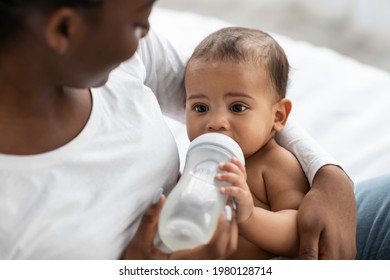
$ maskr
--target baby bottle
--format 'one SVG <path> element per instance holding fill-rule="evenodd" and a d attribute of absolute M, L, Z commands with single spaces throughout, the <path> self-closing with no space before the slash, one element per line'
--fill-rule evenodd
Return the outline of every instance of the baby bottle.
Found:
<path fill-rule="evenodd" d="M 228 185 L 229 183 L 215 180 L 216 173 L 224 172 L 218 169 L 218 164 L 222 162 L 229 162 L 232 157 L 236 157 L 243 164 L 245 160 L 242 151 L 238 144 L 231 138 L 225 135 L 218 133 L 208 133 L 200 136 L 193 140 L 190 144 L 187 153 L 183 173 L 176 185 L 168 196 L 162 208 L 158 223 L 158 233 L 164 245 L 173 251 L 193 248 L 199 245 L 207 243 L 211 238 L 216 228 L 219 215 L 224 210 L 228 196 L 220 194 L 219 187 Z"/>

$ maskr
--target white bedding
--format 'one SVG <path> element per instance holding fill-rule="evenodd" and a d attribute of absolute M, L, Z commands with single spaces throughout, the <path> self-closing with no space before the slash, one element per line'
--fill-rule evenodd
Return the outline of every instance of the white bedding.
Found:
<path fill-rule="evenodd" d="M 350 58 L 341 55 L 327 48 L 317 47 L 305 42 L 298 42 L 277 34 L 272 34 L 284 48 L 292 66 L 288 96 L 293 102 L 293 117 L 326 149 L 341 163 L 343 167 L 356 182 L 374 176 L 390 173 L 390 109 L 390 74 L 358 62 Z M 151 17 L 152 27 L 171 40 L 171 42 L 189 54 L 197 43 L 205 36 L 211 32 L 231 24 L 211 17 L 207 17 L 192 13 L 173 11 L 155 7 Z M 177 140 L 181 154 L 183 160 L 188 143 L 184 126 L 173 121 L 168 120 Z"/>

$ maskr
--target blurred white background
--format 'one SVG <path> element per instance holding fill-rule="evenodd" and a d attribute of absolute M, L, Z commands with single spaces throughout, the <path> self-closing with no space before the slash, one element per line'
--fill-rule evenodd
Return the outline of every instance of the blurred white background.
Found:
<path fill-rule="evenodd" d="M 390 72 L 390 0 L 384 0 L 193 0 L 158 0 L 157 6 L 164 8 L 194 12 L 219 18 L 237 25 L 247 26 L 281 34 L 297 40 L 303 40 L 319 46 L 325 46 L 335 50 L 342 54 L 352 57 L 359 61 L 382 69 Z"/>

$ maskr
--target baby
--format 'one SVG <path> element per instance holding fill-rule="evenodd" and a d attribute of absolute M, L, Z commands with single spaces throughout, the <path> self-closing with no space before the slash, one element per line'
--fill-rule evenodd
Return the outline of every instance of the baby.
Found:
<path fill-rule="evenodd" d="M 187 134 L 191 141 L 201 134 L 212 132 L 222 133 L 234 139 L 240 146 L 247 162 L 245 168 L 235 157 L 229 163 L 221 163 L 219 167 L 224 173 L 217 175 L 216 179 L 229 182 L 232 186 L 221 188 L 221 193 L 233 197 L 237 203 L 236 216 L 239 228 L 238 250 L 230 258 L 235 259 L 268 259 L 276 256 L 297 257 L 299 244 L 297 224 L 297 210 L 303 198 L 309 189 L 309 185 L 298 161 L 294 156 L 275 141 L 274 134 L 282 129 L 285 125 L 292 107 L 291 101 L 285 98 L 288 80 L 289 64 L 283 49 L 271 36 L 259 30 L 237 27 L 229 27 L 220 30 L 208 36 L 197 46 L 188 63 L 185 76 L 186 100 L 186 116 Z"/>

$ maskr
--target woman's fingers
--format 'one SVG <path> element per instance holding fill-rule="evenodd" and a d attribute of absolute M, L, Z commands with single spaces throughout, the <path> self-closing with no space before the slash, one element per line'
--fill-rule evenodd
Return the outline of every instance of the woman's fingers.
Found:
<path fill-rule="evenodd" d="M 153 243 L 157 230 L 158 218 L 165 200 L 165 197 L 160 193 L 156 204 L 149 206 L 141 220 L 141 222 L 136 233 L 130 242 L 126 250 L 124 255 L 124 259 L 154 259 L 153 255 L 155 250 L 156 250 Z"/>

